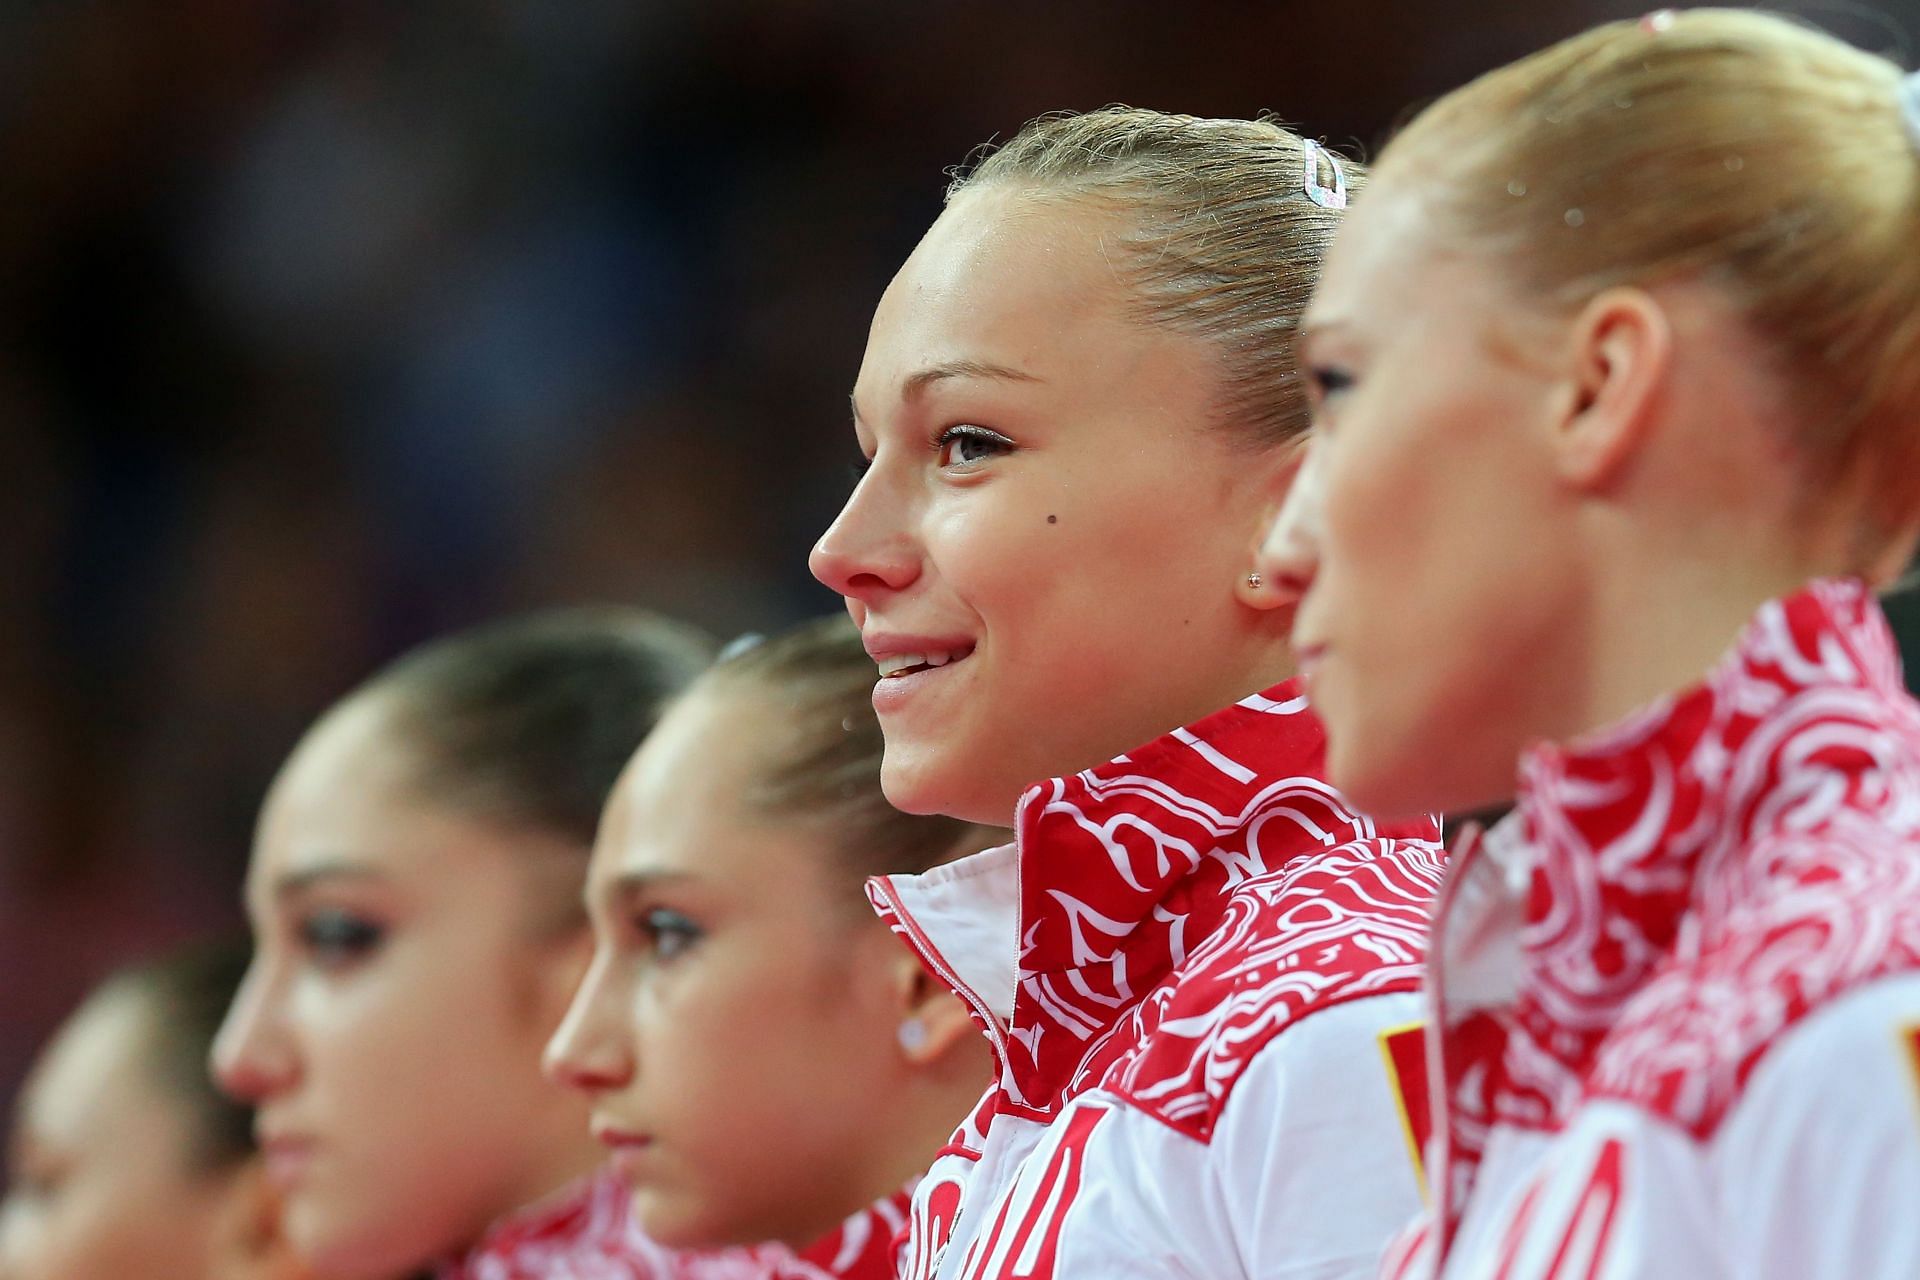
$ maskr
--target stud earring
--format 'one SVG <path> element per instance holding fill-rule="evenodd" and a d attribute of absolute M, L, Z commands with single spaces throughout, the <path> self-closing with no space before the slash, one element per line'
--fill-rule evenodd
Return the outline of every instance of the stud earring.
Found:
<path fill-rule="evenodd" d="M 1250 590 L 1259 590 L 1265 584 L 1262 574 L 1256 570 L 1247 574 L 1245 579 L 1246 585 Z"/>
<path fill-rule="evenodd" d="M 926 1025 L 922 1019 L 914 1017 L 907 1019 L 900 1024 L 897 1034 L 902 1049 L 909 1053 L 916 1053 L 925 1047 L 928 1039 L 928 1033 Z"/>

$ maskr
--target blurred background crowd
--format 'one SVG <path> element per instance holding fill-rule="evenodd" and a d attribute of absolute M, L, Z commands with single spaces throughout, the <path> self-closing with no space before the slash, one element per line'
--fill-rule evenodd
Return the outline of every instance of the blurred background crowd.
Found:
<path fill-rule="evenodd" d="M 806 574 L 805 552 L 847 492 L 854 453 L 846 406 L 873 301 L 938 207 L 946 168 L 1038 112 L 1121 101 L 1215 116 L 1269 111 L 1354 153 L 1370 151 L 1408 106 L 1597 19 L 1635 14 L 1647 1 L 1119 3 L 1102 0 L 712 0 L 247 0 L 0 0 L 0 1099 L 10 1094 L 34 1046 L 98 974 L 131 956 L 187 935 L 239 928 L 238 889 L 256 807 L 274 770 L 313 715 L 388 656 L 428 635 L 511 609 L 591 599 L 643 603 L 731 634 L 835 608 Z M 1920 0 L 1789 6 L 1860 44 L 1913 57 Z"/>

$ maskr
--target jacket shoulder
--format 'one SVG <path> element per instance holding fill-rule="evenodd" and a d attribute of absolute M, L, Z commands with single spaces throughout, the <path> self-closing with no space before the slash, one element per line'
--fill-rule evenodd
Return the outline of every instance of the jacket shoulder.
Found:
<path fill-rule="evenodd" d="M 1263 1050 L 1319 1011 L 1360 998 L 1418 991 L 1432 903 L 1440 882 L 1444 855 L 1436 842 L 1372 837 L 1295 859 L 1285 867 L 1244 881 L 1230 894 L 1223 923 L 1176 969 L 1174 976 L 1141 1005 L 1138 1047 L 1112 1083 L 1130 1103 L 1198 1141 L 1208 1141 L 1236 1083 Z"/>

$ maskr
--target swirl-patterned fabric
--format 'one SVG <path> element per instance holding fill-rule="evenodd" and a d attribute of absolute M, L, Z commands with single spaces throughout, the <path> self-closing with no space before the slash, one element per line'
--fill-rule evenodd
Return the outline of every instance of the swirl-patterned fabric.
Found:
<path fill-rule="evenodd" d="M 1433 1107 L 1442 1117 L 1436 1214 L 1406 1239 L 1389 1276 L 1780 1277 L 1920 1275 L 1920 1091 L 1920 708 L 1904 690 L 1897 652 L 1873 595 L 1858 581 L 1826 581 L 1764 607 L 1705 680 L 1573 745 L 1537 747 L 1521 762 L 1518 811 L 1477 850 L 1458 853 L 1436 929 L 1435 1024 L 1444 1027 Z M 1845 1233 L 1829 1227 L 1840 1213 L 1862 1218 Z"/>
<path fill-rule="evenodd" d="M 1352 808 L 1321 778 L 1324 732 L 1292 683 L 1256 696 L 1094 769 L 1030 787 L 1017 811 L 1017 843 L 916 877 L 883 877 L 870 887 L 876 906 L 930 967 L 968 1001 L 998 1053 L 997 1084 L 918 1189 L 905 1253 L 908 1280 L 1113 1275 L 1268 1275 L 1312 1259 L 1314 1278 L 1369 1275 L 1386 1236 L 1416 1205 L 1415 1173 L 1380 1038 L 1413 1022 L 1430 905 L 1443 871 L 1435 826 L 1428 821 L 1386 831 Z"/>

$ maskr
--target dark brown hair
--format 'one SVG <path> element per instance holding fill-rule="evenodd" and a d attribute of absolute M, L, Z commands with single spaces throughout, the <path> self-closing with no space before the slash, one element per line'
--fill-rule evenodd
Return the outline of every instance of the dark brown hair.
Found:
<path fill-rule="evenodd" d="M 605 607 L 551 610 L 473 628 L 415 649 L 372 678 L 360 692 L 388 700 L 397 727 L 417 757 L 415 782 L 424 795 L 469 813 L 555 835 L 590 850 L 603 806 L 625 764 L 651 730 L 667 702 L 706 667 L 712 653 L 711 640 L 695 629 L 641 610 Z"/>

